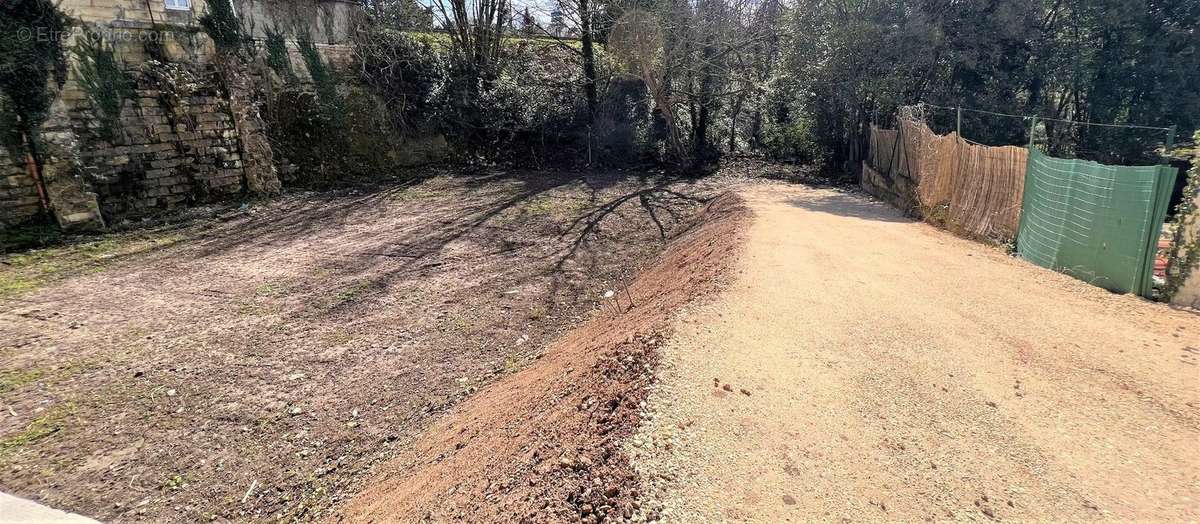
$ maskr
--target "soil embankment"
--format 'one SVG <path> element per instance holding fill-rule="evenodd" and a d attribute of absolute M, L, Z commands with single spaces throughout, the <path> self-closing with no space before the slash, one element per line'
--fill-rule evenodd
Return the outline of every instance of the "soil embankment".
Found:
<path fill-rule="evenodd" d="M 520 520 L 597 521 L 607 516 L 632 515 L 640 484 L 621 445 L 639 422 L 639 413 L 659 346 L 666 341 L 673 315 L 686 304 L 717 289 L 736 258 L 748 214 L 739 196 L 725 195 L 710 202 L 695 224 L 629 286 L 629 290 L 617 289 L 620 314 L 609 304 L 586 323 L 554 342 L 538 362 L 483 389 L 427 431 L 364 492 L 347 504 L 336 518 L 343 521 L 398 521 L 429 520 L 507 521 Z"/>

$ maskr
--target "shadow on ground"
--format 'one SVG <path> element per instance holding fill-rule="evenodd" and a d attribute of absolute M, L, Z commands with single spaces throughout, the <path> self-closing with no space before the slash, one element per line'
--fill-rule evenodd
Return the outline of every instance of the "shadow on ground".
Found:
<path fill-rule="evenodd" d="M 867 220 L 898 223 L 913 222 L 913 220 L 902 216 L 894 209 L 883 203 L 871 200 L 866 200 L 849 193 L 840 193 L 832 195 L 815 195 L 789 199 L 789 204 L 806 210 L 840 216 Z"/>
<path fill-rule="evenodd" d="M 516 371 L 537 357 L 547 342 L 583 319 L 599 295 L 629 279 L 687 225 L 689 217 L 717 192 L 717 185 L 665 178 L 651 173 L 568 174 L 500 171 L 480 177 L 443 176 L 409 183 L 324 194 L 300 193 L 173 230 L 171 243 L 118 256 L 16 297 L 0 299 L 1 399 L 14 415 L 0 419 L 0 489 L 104 520 L 314 519 L 356 487 L 371 466 L 388 458 L 431 419 L 498 376 Z"/>

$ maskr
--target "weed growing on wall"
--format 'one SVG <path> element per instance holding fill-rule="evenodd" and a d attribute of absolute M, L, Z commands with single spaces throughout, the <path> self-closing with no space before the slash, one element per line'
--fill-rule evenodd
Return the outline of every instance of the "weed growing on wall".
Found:
<path fill-rule="evenodd" d="M 133 97 L 132 82 L 121 68 L 112 45 L 104 40 L 99 31 L 88 31 L 78 39 L 73 50 L 77 63 L 76 71 L 80 84 L 92 103 L 93 111 L 99 122 L 101 137 L 112 142 L 117 136 L 120 129 L 120 113 L 125 100 Z"/>
<path fill-rule="evenodd" d="M 35 38 L 34 35 L 62 35 L 70 23 L 51 0 L 5 0 L 0 3 L 0 139 L 9 150 L 15 152 L 24 151 L 22 135 L 34 141 L 54 98 L 50 85 L 51 77 L 61 87 L 66 77 L 66 62 L 61 40 L 57 38 Z"/>
<path fill-rule="evenodd" d="M 266 112 L 272 148 L 300 170 L 297 182 L 313 186 L 324 187 L 353 180 L 383 175 L 395 167 L 400 149 L 400 133 L 395 131 L 385 104 L 375 95 L 340 76 L 321 55 L 307 31 L 299 31 L 296 45 L 312 83 L 291 82 L 275 92 Z M 272 54 L 282 57 L 286 51 L 280 34 L 276 44 L 267 43 L 268 65 Z"/>

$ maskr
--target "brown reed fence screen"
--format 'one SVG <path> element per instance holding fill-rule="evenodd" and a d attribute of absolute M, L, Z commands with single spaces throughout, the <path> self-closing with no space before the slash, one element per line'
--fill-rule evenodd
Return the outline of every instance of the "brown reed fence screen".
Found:
<path fill-rule="evenodd" d="M 909 212 L 917 212 L 926 220 L 961 235 L 1001 244 L 1009 243 L 1015 238 L 1018 228 L 1028 152 L 1024 148 L 1012 146 L 987 146 L 970 143 L 955 134 L 937 135 L 921 121 L 901 119 L 898 130 L 871 128 L 870 149 L 864 172 L 864 188 Z"/>

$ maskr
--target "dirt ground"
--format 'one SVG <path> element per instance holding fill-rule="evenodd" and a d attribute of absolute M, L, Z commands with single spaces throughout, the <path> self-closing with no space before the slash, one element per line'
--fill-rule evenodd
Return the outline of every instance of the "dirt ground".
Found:
<path fill-rule="evenodd" d="M 734 283 L 714 303 L 685 313 L 674 328 L 677 335 L 665 345 L 642 425 L 625 446 L 645 484 L 643 509 L 634 519 L 685 522 L 919 521 L 1195 521 L 1200 518 L 1200 314 L 1116 295 L 902 217 L 896 211 L 852 193 L 779 185 L 748 188 L 743 192 L 755 217 Z"/>
<path fill-rule="evenodd" d="M 3 257 L 0 279 L 0 490 L 108 521 L 187 521 L 319 518 L 361 488 L 373 467 L 399 454 L 434 419 L 482 387 L 530 365 L 554 338 L 591 315 L 602 292 L 629 281 L 716 192 L 709 186 L 663 180 L 651 173 L 568 175 L 549 173 L 497 173 L 467 177 L 438 177 L 422 182 L 331 194 L 297 194 L 174 227 L 110 236 L 71 246 Z"/>
<path fill-rule="evenodd" d="M 1200 519 L 1200 314 L 1101 290 L 906 218 L 853 192 L 763 181 L 805 179 L 803 171 L 743 162 L 700 184 L 626 173 L 571 176 L 532 172 L 446 178 L 335 194 L 298 194 L 208 218 L 3 258 L 0 277 L 0 490 L 110 521 L 315 520 L 335 522 L 464 521 L 593 522 L 1020 520 L 1186 521 Z M 737 182 L 737 194 L 717 196 Z"/>
<path fill-rule="evenodd" d="M 748 213 L 739 197 L 725 194 L 713 200 L 660 257 L 626 287 L 620 287 L 606 308 L 554 343 L 537 363 L 484 389 L 432 426 L 405 452 L 373 478 L 364 492 L 340 509 L 335 521 L 362 522 L 620 522 L 637 515 L 642 484 L 632 469 L 622 445 L 637 426 L 660 346 L 671 337 L 670 322 L 678 310 L 719 290 L 728 279 L 741 246 Z"/>

